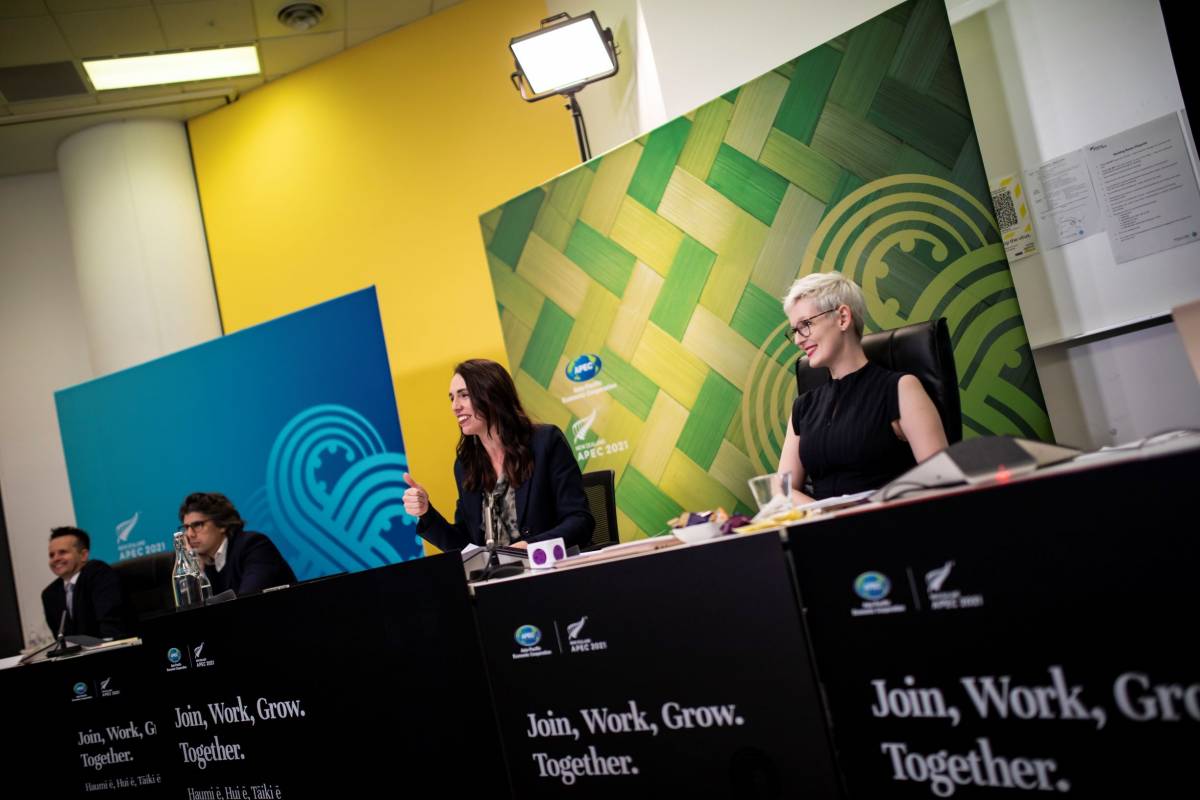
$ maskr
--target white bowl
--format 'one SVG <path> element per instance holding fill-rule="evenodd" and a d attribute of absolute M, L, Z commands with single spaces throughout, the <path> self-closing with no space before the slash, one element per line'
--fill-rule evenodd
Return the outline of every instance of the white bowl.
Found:
<path fill-rule="evenodd" d="M 709 521 L 681 528 L 673 529 L 672 533 L 679 539 L 686 543 L 696 543 L 720 536 L 720 528 L 714 523 L 710 521 Z"/>

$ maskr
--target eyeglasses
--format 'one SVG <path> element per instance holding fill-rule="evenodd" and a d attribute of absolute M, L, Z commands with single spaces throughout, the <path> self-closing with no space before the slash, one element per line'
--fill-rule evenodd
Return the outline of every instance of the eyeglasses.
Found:
<path fill-rule="evenodd" d="M 806 319 L 800 321 L 799 325 L 795 326 L 790 329 L 793 336 L 798 336 L 802 338 L 807 337 L 811 334 L 811 326 L 813 321 L 820 317 L 838 310 L 836 308 L 825 311 Z"/>
<path fill-rule="evenodd" d="M 178 531 L 182 533 L 192 532 L 196 532 L 208 523 L 212 521 L 211 519 L 204 519 L 191 522 L 192 523 L 184 523 L 179 526 Z"/>

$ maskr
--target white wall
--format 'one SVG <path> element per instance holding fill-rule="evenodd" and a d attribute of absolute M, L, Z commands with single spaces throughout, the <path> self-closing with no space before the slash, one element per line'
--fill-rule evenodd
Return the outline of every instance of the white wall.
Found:
<path fill-rule="evenodd" d="M 1177 428 L 1200 428 L 1200 388 L 1173 322 L 1129 333 L 1083 343 L 1042 348 L 1033 353 L 1057 440 L 1065 444 L 1087 448 L 1132 441 Z"/>
<path fill-rule="evenodd" d="M 824 0 L 749 0 L 740 3 L 718 0 L 548 0 L 549 14 L 565 11 L 574 15 L 594 9 L 603 25 L 612 29 L 621 51 L 619 75 L 587 87 L 579 95 L 594 155 L 610 150 L 708 102 L 885 11 L 903 0 L 850 0 L 841 3 Z"/>
<path fill-rule="evenodd" d="M 987 174 L 992 180 L 1032 167 L 1113 134 L 1182 108 L 1182 100 L 1157 0 L 1001 0 L 997 2 L 951 2 L 952 28 Z M 1200 392 L 1172 323 L 1124 335 L 1114 330 L 1124 323 L 1164 314 L 1171 306 L 1200 296 L 1200 245 L 1188 245 L 1123 264 L 1116 264 L 1106 235 L 1100 234 L 1013 263 L 1013 277 L 1056 436 L 1061 442 L 1090 447 L 1129 441 L 1173 427 L 1200 425 Z"/>
<path fill-rule="evenodd" d="M 753 2 L 732 2 L 728 0 L 641 0 L 640 4 L 652 47 L 667 119 L 675 118 L 834 38 L 898 4 L 896 0 L 760 0 Z"/>
<path fill-rule="evenodd" d="M 594 10 L 602 26 L 612 30 L 618 51 L 619 74 L 586 87 L 576 95 L 584 117 L 593 156 L 599 155 L 623 144 L 667 120 L 642 122 L 640 91 L 646 90 L 652 97 L 658 90 L 653 75 L 644 85 L 640 80 L 643 52 L 641 39 L 645 29 L 639 25 L 638 0 L 548 0 L 548 15 L 564 12 L 575 16 Z M 570 113 L 563 110 L 564 126 L 570 127 Z M 564 104 L 558 98 L 551 98 L 539 102 Z"/>
<path fill-rule="evenodd" d="M 0 483 L 22 624 L 27 645 L 49 636 L 41 610 L 40 591 L 52 578 L 46 562 L 50 527 L 75 523 L 53 392 L 218 336 L 220 328 L 188 149 L 181 124 L 131 123 L 90 129 L 72 138 L 74 170 L 0 179 Z M 115 129 L 122 147 L 92 147 L 111 141 Z"/>
<path fill-rule="evenodd" d="M 49 637 L 40 606 L 40 590 L 54 578 L 47 567 L 47 544 L 50 527 L 73 524 L 74 518 L 52 393 L 93 377 L 61 188 L 57 172 L 0 179 L 0 472 L 0 482 L 22 622 L 27 643 Z"/>

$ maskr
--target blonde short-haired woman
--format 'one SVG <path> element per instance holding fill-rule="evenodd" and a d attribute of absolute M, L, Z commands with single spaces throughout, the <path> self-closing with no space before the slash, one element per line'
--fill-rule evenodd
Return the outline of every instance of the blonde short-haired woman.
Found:
<path fill-rule="evenodd" d="M 839 272 L 808 274 L 795 282 L 782 302 L 797 346 L 804 350 L 810 367 L 828 367 L 832 380 L 795 400 L 780 461 L 780 471 L 790 471 L 794 488 L 801 491 L 806 479 L 811 479 L 814 500 L 878 488 L 948 445 L 937 410 L 919 380 L 913 375 L 894 372 L 868 361 L 861 344 L 866 306 L 859 286 Z"/>

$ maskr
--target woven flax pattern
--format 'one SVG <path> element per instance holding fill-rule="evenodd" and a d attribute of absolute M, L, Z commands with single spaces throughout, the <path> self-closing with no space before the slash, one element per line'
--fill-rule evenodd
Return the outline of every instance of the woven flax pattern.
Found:
<path fill-rule="evenodd" d="M 506 344 L 522 398 L 536 417 L 563 427 L 584 469 L 615 469 L 621 539 L 657 533 L 680 510 L 751 509 L 747 478 L 775 469 L 795 388 L 791 367 L 799 353 L 788 338 L 780 298 L 799 275 L 837 269 L 856 279 L 868 296 L 868 332 L 942 316 L 948 318 L 958 370 L 966 436 L 1005 433 L 1048 440 L 1050 428 L 992 208 L 944 8 L 940 0 L 919 0 L 901 5 L 690 113 L 481 217 Z M 568 374 L 577 358 L 598 356 L 598 374 Z"/>

